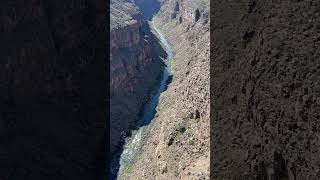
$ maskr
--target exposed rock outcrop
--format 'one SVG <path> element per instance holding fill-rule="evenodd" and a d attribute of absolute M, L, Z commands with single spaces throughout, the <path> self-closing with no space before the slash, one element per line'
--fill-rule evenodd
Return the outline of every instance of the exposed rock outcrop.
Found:
<path fill-rule="evenodd" d="M 75 179 L 80 180 L 101 179 L 104 172 L 106 155 L 105 137 L 107 88 L 105 63 L 106 59 L 105 2 L 88 0 L 76 1 L 54 0 L 56 1 L 42 0 L 22 1 L 13 0 L 0 2 L 1 35 L 0 70 L 0 179 L 21 180 L 30 180 L 39 179 L 54 180 Z"/>
<path fill-rule="evenodd" d="M 120 178 L 127 179 L 209 179 L 209 42 L 209 25 L 208 21 L 209 5 L 209 1 L 178 1 L 169 0 L 161 2 L 161 8 L 154 20 L 155 25 L 161 28 L 166 37 L 173 48 L 174 56 L 171 66 L 173 74 L 173 78 L 167 90 L 161 95 L 160 100 L 155 117 L 149 127 L 142 151 L 128 172 L 124 172 Z"/>
<path fill-rule="evenodd" d="M 110 105 L 111 109 L 111 126 L 110 130 L 111 140 L 111 154 L 115 151 L 117 147 L 121 147 L 121 140 L 123 140 L 123 136 L 131 130 L 139 125 L 140 115 L 143 106 L 147 101 L 150 95 L 151 90 L 156 86 L 161 75 L 162 66 L 158 54 L 161 50 L 155 49 L 160 47 L 151 33 L 149 28 L 144 20 L 141 12 L 136 5 L 129 1 L 121 0 L 113 0 L 111 4 L 111 30 L 110 35 L 111 47 L 110 76 L 111 74 L 110 86 L 111 100 Z"/>
<path fill-rule="evenodd" d="M 211 137 L 212 153 L 212 179 L 222 180 L 237 179 L 241 180 L 258 179 L 265 180 L 269 179 L 282 180 L 286 179 L 295 180 L 313 180 L 320 179 L 319 133 L 320 109 L 320 70 L 320 53 L 319 48 L 320 38 L 320 21 L 319 14 L 320 2 L 316 0 L 303 1 L 299 0 L 272 1 L 256 0 L 236 0 L 232 1 L 214 1 L 212 15 L 212 38 L 211 95 L 213 124 Z"/>

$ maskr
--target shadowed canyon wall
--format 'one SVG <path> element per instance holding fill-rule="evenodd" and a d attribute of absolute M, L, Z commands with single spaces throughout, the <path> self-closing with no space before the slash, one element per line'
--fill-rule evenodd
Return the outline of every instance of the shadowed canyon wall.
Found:
<path fill-rule="evenodd" d="M 106 47 L 105 16 L 106 3 L 102 1 L 92 1 L 88 0 L 76 1 L 58 0 L 54 1 L 44 0 L 35 0 L 29 1 L 14 0 L 0 2 L 1 13 L 0 18 L 2 22 L 0 26 L 1 33 L 0 72 L 0 179 L 20 180 L 43 179 L 50 180 L 65 179 L 92 180 L 101 178 L 105 167 L 106 152 L 105 137 L 107 90 L 106 73 Z"/>
<path fill-rule="evenodd" d="M 111 43 L 110 48 L 111 53 L 110 70 L 111 79 L 110 85 L 111 101 L 110 105 L 111 117 L 110 131 L 111 139 L 111 153 L 115 152 L 116 148 L 121 146 L 124 135 L 130 132 L 129 130 L 136 128 L 139 124 L 140 117 L 143 106 L 147 101 L 150 96 L 150 92 L 157 84 L 160 78 L 162 67 L 159 57 L 157 56 L 161 51 L 161 47 L 157 44 L 156 40 L 151 33 L 149 27 L 143 19 L 140 9 L 132 2 L 124 0 L 113 0 L 111 3 L 111 26 L 110 39 Z"/>
<path fill-rule="evenodd" d="M 212 27 L 211 92 L 213 96 L 211 100 L 213 124 L 211 138 L 213 164 L 211 173 L 214 179 L 221 180 L 234 179 L 245 180 L 254 179 L 265 180 L 269 179 L 280 180 L 288 179 L 293 180 L 314 180 L 320 178 L 320 158 L 319 154 L 320 146 L 319 142 L 320 96 L 320 69 L 319 37 L 320 27 L 319 14 L 320 2 L 315 0 L 304 1 L 300 0 L 267 1 L 261 0 L 244 0 L 222 1 L 215 0 L 212 5 Z"/>
<path fill-rule="evenodd" d="M 209 1 L 196 1 L 165 0 L 160 2 L 160 10 L 154 19 L 154 23 L 162 32 L 172 46 L 174 54 L 172 63 L 170 65 L 173 76 L 172 81 L 169 85 L 167 90 L 161 94 L 159 103 L 155 117 L 148 128 L 141 154 L 136 157 L 136 162 L 126 171 L 122 173 L 121 179 L 209 179 L 209 75 Z M 146 2 L 139 0 L 139 6 L 146 6 L 151 2 Z"/>

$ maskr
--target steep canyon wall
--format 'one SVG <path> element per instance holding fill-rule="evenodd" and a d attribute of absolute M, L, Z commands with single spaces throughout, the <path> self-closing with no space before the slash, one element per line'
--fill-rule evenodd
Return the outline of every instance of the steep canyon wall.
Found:
<path fill-rule="evenodd" d="M 151 33 L 148 24 L 144 21 L 140 9 L 133 3 L 129 1 L 119 0 L 113 0 L 111 3 L 111 26 L 110 39 L 111 43 L 110 48 L 111 55 L 110 68 L 110 73 L 111 77 L 110 82 L 111 104 L 110 102 L 111 118 L 111 126 L 110 130 L 111 142 L 111 152 L 113 153 L 116 149 L 116 148 L 121 146 L 121 141 L 124 135 L 139 125 L 139 121 L 141 112 L 150 95 L 151 90 L 156 86 L 161 76 L 162 66 L 158 54 L 161 53 L 161 48 Z"/>
<path fill-rule="evenodd" d="M 195 1 L 166 0 L 161 2 L 160 10 L 154 19 L 154 23 L 164 34 L 173 48 L 174 56 L 170 66 L 173 74 L 173 78 L 167 90 L 160 96 L 160 100 L 155 117 L 149 127 L 147 136 L 140 156 L 136 157 L 136 161 L 130 168 L 121 178 L 126 179 L 209 179 L 209 82 L 209 6 L 209 1 Z M 143 5 L 143 1 L 139 0 L 140 5 Z"/>

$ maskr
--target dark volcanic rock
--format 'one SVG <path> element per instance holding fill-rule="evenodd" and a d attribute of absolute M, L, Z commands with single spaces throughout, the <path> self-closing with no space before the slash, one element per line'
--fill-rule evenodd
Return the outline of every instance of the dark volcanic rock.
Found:
<path fill-rule="evenodd" d="M 106 100 L 107 90 L 105 62 L 106 53 L 105 44 L 106 40 L 105 23 L 105 2 L 85 0 L 81 1 L 72 1 L 58 0 L 54 1 L 42 0 L 22 1 L 14 0 L 12 1 L 1 1 L 1 22 L 0 80 L 0 179 L 20 180 L 37 179 L 56 180 L 69 179 L 101 179 L 105 168 L 105 148 Z"/>
<path fill-rule="evenodd" d="M 110 73 L 111 77 L 110 86 L 111 97 L 110 98 L 111 123 L 110 136 L 111 153 L 115 152 L 116 147 L 121 147 L 122 136 L 130 132 L 129 130 L 136 128 L 139 124 L 140 116 L 144 105 L 147 101 L 150 95 L 151 90 L 158 84 L 162 69 L 161 61 L 158 55 L 161 51 L 161 47 L 151 32 L 147 23 L 143 18 L 142 14 L 135 4 L 122 0 L 113 0 L 111 4 L 111 26 L 110 39 L 111 43 L 110 51 L 111 49 Z"/>
<path fill-rule="evenodd" d="M 214 179 L 275 179 L 279 180 L 286 179 L 320 179 L 319 166 L 320 158 L 319 153 L 320 147 L 319 143 L 320 97 L 320 70 L 319 31 L 320 23 L 319 14 L 320 2 L 315 0 L 303 1 L 293 1 L 236 0 L 232 1 L 213 1 L 212 24 L 211 85 L 211 96 L 213 125 L 211 132 L 212 158 L 213 164 L 211 173 Z"/>

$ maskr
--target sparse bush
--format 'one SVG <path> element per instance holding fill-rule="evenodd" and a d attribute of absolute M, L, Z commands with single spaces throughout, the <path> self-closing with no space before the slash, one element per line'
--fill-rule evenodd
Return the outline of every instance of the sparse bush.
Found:
<path fill-rule="evenodd" d="M 189 146 L 190 145 L 194 145 L 195 143 L 195 139 L 194 138 L 190 138 L 188 141 Z"/>
<path fill-rule="evenodd" d="M 186 131 L 186 129 L 185 124 L 181 123 L 180 123 L 176 126 L 176 130 L 182 134 Z"/>

